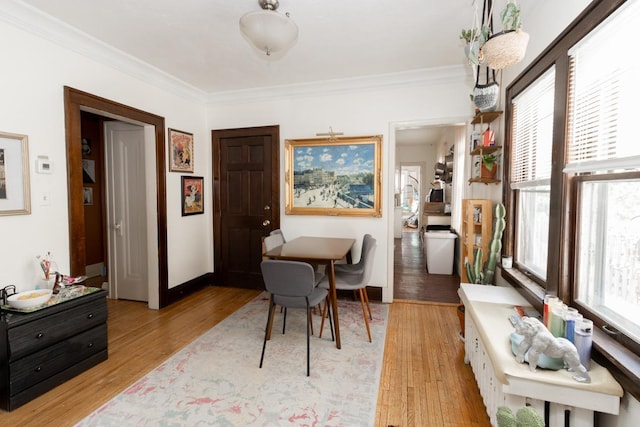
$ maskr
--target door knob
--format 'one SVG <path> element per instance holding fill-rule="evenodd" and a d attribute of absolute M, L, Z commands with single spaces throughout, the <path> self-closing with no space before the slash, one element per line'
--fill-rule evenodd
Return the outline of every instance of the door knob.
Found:
<path fill-rule="evenodd" d="M 271 205 L 265 205 L 264 208 L 265 211 L 269 211 L 271 209 L 270 206 Z"/>
<path fill-rule="evenodd" d="M 270 220 L 266 219 L 267 220 L 264 220 L 262 224 L 263 226 L 267 226 L 270 225 L 271 221 L 270 223 Z"/>

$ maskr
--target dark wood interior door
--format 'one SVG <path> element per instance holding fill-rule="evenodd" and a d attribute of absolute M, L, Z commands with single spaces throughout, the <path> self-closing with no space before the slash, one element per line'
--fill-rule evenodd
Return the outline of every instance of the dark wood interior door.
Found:
<path fill-rule="evenodd" d="M 213 155 L 214 257 L 214 277 L 216 285 L 257 289 L 264 287 L 260 270 L 260 263 L 262 259 L 262 237 L 279 227 L 279 126 L 274 126 L 219 130 L 212 130 Z"/>

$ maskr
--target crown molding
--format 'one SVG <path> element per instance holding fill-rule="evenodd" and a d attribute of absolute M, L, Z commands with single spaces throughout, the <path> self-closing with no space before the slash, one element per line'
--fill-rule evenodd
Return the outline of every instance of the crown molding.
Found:
<path fill-rule="evenodd" d="M 208 99 L 206 93 L 163 71 L 93 37 L 71 26 L 24 3 L 13 0 L 3 0 L 0 4 L 0 20 L 20 29 L 35 35 L 97 62 L 105 66 L 113 68 L 130 76 L 182 97 L 202 103 Z"/>
<path fill-rule="evenodd" d="M 181 97 L 209 105 L 221 105 L 281 100 L 302 97 L 332 95 L 362 91 L 397 88 L 407 88 L 438 84 L 468 82 L 469 74 L 463 65 L 423 69 L 394 73 L 275 86 L 207 93 L 141 60 L 99 40 L 29 5 L 16 0 L 1 0 L 0 5 L 0 20 L 106 66 Z"/>
<path fill-rule="evenodd" d="M 414 70 L 410 71 L 321 81 L 307 83 L 256 88 L 241 90 L 218 92 L 209 94 L 207 103 L 211 105 L 222 104 L 261 102 L 332 94 L 351 93 L 359 91 L 364 91 L 384 89 L 410 88 L 428 85 L 469 82 L 469 73 L 466 66 L 461 65 Z"/>

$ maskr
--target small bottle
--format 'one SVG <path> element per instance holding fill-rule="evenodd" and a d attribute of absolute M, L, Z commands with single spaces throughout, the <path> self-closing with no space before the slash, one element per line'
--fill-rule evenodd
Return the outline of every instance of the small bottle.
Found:
<path fill-rule="evenodd" d="M 567 307 L 564 303 L 558 302 L 553 306 L 552 311 L 552 317 L 550 321 L 550 327 L 549 329 L 554 337 L 564 337 L 565 331 L 565 314 Z"/>
<path fill-rule="evenodd" d="M 572 307 L 568 307 L 565 313 L 565 330 L 564 337 L 573 343 L 574 342 L 575 326 L 578 316 L 582 317 L 578 312 L 578 310 Z"/>
<path fill-rule="evenodd" d="M 591 320 L 583 318 L 580 322 L 576 324 L 574 342 L 579 355 L 581 364 L 588 370 L 590 370 L 591 351 L 592 345 L 593 323 Z"/>
<path fill-rule="evenodd" d="M 551 309 L 552 305 L 559 299 L 555 296 L 550 294 L 546 294 L 544 298 L 543 313 L 543 322 L 545 326 L 549 329 L 550 326 L 549 323 L 551 313 Z"/>

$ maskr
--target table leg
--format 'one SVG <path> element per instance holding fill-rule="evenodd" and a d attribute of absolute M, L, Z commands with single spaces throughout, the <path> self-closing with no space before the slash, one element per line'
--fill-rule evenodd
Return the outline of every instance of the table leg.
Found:
<path fill-rule="evenodd" d="M 336 348 L 341 349 L 340 331 L 339 324 L 338 306 L 337 299 L 337 294 L 335 282 L 335 275 L 334 262 L 335 261 L 331 260 L 328 266 L 329 270 L 329 277 L 330 291 L 332 307 L 334 322 L 335 335 L 336 341 Z"/>

